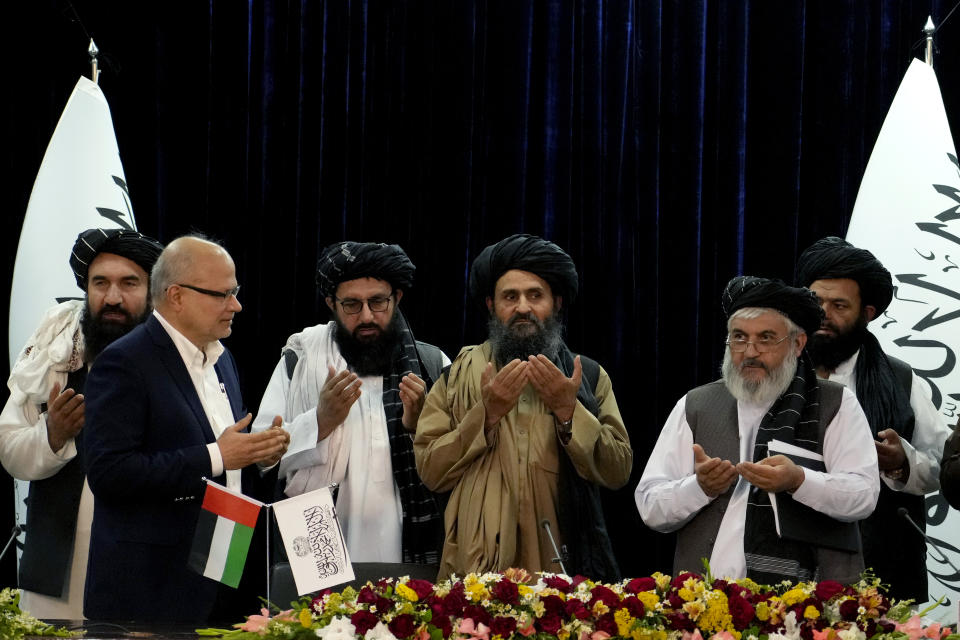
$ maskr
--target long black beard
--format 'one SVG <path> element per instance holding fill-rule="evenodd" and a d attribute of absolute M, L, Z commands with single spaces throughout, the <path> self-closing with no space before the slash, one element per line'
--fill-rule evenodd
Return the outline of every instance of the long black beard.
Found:
<path fill-rule="evenodd" d="M 821 367 L 833 372 L 842 363 L 851 357 L 861 348 L 868 330 L 865 323 L 858 319 L 857 324 L 847 332 L 833 336 L 817 334 L 810 336 L 806 348 L 812 359 L 815 367 Z"/>
<path fill-rule="evenodd" d="M 343 325 L 338 317 L 334 317 L 336 324 L 336 331 L 334 337 L 342 355 L 353 372 L 360 376 L 378 375 L 382 376 L 389 374 L 392 370 L 394 358 L 399 339 L 398 317 L 395 311 L 390 322 L 375 339 L 367 341 L 360 340 Z M 358 325 L 355 330 L 371 325 Z"/>
<path fill-rule="evenodd" d="M 104 305 L 97 316 L 92 315 L 88 301 L 84 306 L 80 322 L 84 343 L 84 362 L 91 363 L 108 346 L 117 339 L 125 335 L 145 320 L 149 307 L 145 309 L 138 317 L 117 305 Z M 105 311 L 118 311 L 126 315 L 127 321 L 123 323 L 108 322 L 102 321 L 102 316 Z"/>
<path fill-rule="evenodd" d="M 500 368 L 515 359 L 526 360 L 529 356 L 543 354 L 554 362 L 562 344 L 563 325 L 552 315 L 544 321 L 540 321 L 532 312 L 525 314 L 514 314 L 505 324 L 492 314 L 488 323 L 489 338 L 497 364 Z M 537 329 L 533 333 L 526 335 L 518 332 L 513 323 L 521 317 L 531 321 Z"/>

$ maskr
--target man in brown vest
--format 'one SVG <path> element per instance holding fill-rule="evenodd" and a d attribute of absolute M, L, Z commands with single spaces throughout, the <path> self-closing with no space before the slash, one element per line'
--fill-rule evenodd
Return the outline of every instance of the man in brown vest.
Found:
<path fill-rule="evenodd" d="M 855 581 L 863 567 L 855 522 L 872 513 L 879 490 L 876 454 L 865 417 L 853 394 L 838 384 L 817 380 L 805 350 L 808 335 L 819 329 L 822 313 L 814 293 L 767 279 L 741 276 L 730 281 L 723 294 L 722 306 L 729 322 L 721 380 L 691 390 L 678 402 L 663 429 L 634 495 L 644 523 L 660 532 L 679 531 L 673 573 L 702 570 L 702 559 L 708 559 L 714 577 L 749 578 L 767 584 L 785 580 L 835 579 L 845 583 Z"/>

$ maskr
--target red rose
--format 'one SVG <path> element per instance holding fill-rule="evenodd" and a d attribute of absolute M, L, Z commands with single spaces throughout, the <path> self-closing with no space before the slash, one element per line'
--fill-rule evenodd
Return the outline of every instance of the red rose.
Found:
<path fill-rule="evenodd" d="M 440 615 L 434 614 L 430 623 L 438 629 L 439 629 L 443 638 L 449 638 L 452 634 L 452 623 L 450 617 L 446 615 Z"/>
<path fill-rule="evenodd" d="M 509 617 L 495 617 L 490 625 L 491 635 L 497 635 L 503 638 L 508 638 L 512 635 L 516 628 L 516 619 Z"/>
<path fill-rule="evenodd" d="M 852 622 L 857 619 L 857 611 L 860 607 L 860 603 L 855 600 L 845 600 L 840 603 L 840 617 L 848 622 Z"/>
<path fill-rule="evenodd" d="M 579 599 L 571 598 L 564 603 L 564 611 L 567 617 L 573 617 L 582 620 L 587 618 L 590 616 L 590 612 Z"/>
<path fill-rule="evenodd" d="M 369 604 L 373 604 L 377 602 L 378 596 L 369 586 L 364 586 L 359 593 L 357 599 L 358 603 Z"/>
<path fill-rule="evenodd" d="M 599 617 L 596 622 L 596 631 L 604 631 L 612 637 L 618 635 L 618 628 L 612 612 L 609 612 Z"/>
<path fill-rule="evenodd" d="M 519 593 L 517 585 L 507 578 L 502 578 L 492 587 L 491 594 L 493 598 L 506 604 L 515 605 L 519 605 Z"/>
<path fill-rule="evenodd" d="M 451 590 L 443 599 L 444 612 L 449 615 L 457 617 L 462 617 L 462 613 L 468 602 L 463 584 L 458 582 L 454 586 Z"/>
<path fill-rule="evenodd" d="M 420 579 L 411 579 L 405 585 L 417 593 L 418 599 L 422 600 L 424 599 L 433 593 L 433 584 L 428 581 Z"/>
<path fill-rule="evenodd" d="M 552 576 L 544 578 L 544 583 L 549 587 L 557 590 L 563 593 L 568 593 L 571 589 L 571 583 L 564 579 L 557 576 Z"/>
<path fill-rule="evenodd" d="M 415 624 L 413 616 L 410 614 L 401 614 L 388 623 L 388 628 L 395 637 L 400 638 L 405 638 L 411 636 L 415 630 Z"/>
<path fill-rule="evenodd" d="M 469 618 L 473 620 L 478 627 L 481 623 L 489 627 L 491 626 L 492 620 L 490 613 L 480 606 L 471 604 L 465 607 L 462 616 L 464 619 Z"/>
<path fill-rule="evenodd" d="M 683 608 L 684 601 L 675 590 L 668 594 L 667 599 L 671 607 L 678 610 Z"/>
<path fill-rule="evenodd" d="M 384 597 L 378 597 L 375 604 L 377 612 L 380 614 L 383 614 L 392 611 L 394 607 L 394 603 L 391 599 Z"/>
<path fill-rule="evenodd" d="M 578 574 L 572 577 L 571 588 L 576 588 L 580 584 L 588 580 L 588 577 Z"/>
<path fill-rule="evenodd" d="M 673 578 L 671 586 L 676 589 L 680 589 L 685 581 L 690 578 L 700 579 L 702 577 L 696 574 L 689 572 L 684 572 Z"/>
<path fill-rule="evenodd" d="M 844 590 L 844 585 L 836 581 L 830 580 L 825 580 L 818 583 L 815 590 L 815 596 L 822 601 L 827 601 L 839 594 Z"/>
<path fill-rule="evenodd" d="M 379 617 L 365 610 L 360 610 L 353 613 L 350 618 L 351 622 L 354 626 L 358 635 L 362 636 L 376 625 L 379 620 Z"/>
<path fill-rule="evenodd" d="M 562 625 L 562 621 L 559 615 L 553 614 L 548 614 L 543 617 L 536 620 L 536 626 L 539 631 L 552 635 L 556 635 Z"/>
<path fill-rule="evenodd" d="M 692 620 L 684 613 L 674 613 L 666 615 L 669 621 L 669 628 L 673 630 L 682 631 L 693 631 L 697 628 Z"/>
<path fill-rule="evenodd" d="M 641 592 L 656 590 L 656 583 L 654 579 L 649 577 L 644 577 L 642 578 L 636 578 L 631 580 L 625 585 L 624 589 L 629 593 L 635 594 Z"/>
<path fill-rule="evenodd" d="M 589 603 L 591 607 L 598 601 L 602 602 L 607 606 L 613 609 L 619 608 L 620 604 L 620 597 L 608 587 L 601 585 L 596 585 L 590 592 L 591 598 Z"/>
<path fill-rule="evenodd" d="M 735 629 L 742 630 L 748 627 L 754 621 L 755 611 L 753 605 L 747 600 L 739 595 L 733 595 L 728 597 L 728 605 L 729 609 Z"/>
<path fill-rule="evenodd" d="M 541 601 L 545 608 L 545 615 L 554 615 L 561 617 L 565 615 L 565 605 L 562 599 L 555 595 L 549 595 L 542 598 Z"/>
<path fill-rule="evenodd" d="M 631 596 L 624 599 L 622 603 L 623 607 L 627 609 L 631 616 L 635 618 L 642 618 L 645 614 L 645 608 L 643 603 L 635 596 Z"/>

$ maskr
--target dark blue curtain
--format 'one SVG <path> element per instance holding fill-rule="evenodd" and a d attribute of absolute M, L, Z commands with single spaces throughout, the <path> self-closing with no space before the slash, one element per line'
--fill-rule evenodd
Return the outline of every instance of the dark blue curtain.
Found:
<path fill-rule="evenodd" d="M 228 344 L 238 357 L 247 403 L 253 410 L 288 334 L 327 318 L 313 281 L 318 249 L 343 238 L 399 242 L 418 266 L 417 285 L 403 300 L 416 334 L 451 354 L 484 338 L 484 314 L 465 293 L 469 263 L 483 246 L 520 230 L 549 237 L 572 253 L 582 277 L 582 294 L 568 314 L 568 345 L 596 358 L 610 372 L 635 449 L 634 480 L 606 498 L 617 553 L 627 575 L 671 568 L 671 540 L 647 531 L 637 518 L 631 494 L 663 419 L 685 390 L 716 377 L 724 332 L 718 301 L 723 284 L 739 272 L 791 278 L 798 251 L 825 234 L 843 234 L 873 142 L 929 14 L 939 23 L 951 2 L 904 0 L 750 2 L 692 1 L 287 1 L 134 3 L 74 1 L 73 5 L 107 58 L 101 84 L 111 108 L 140 229 L 165 241 L 194 228 L 221 238 L 237 260 L 244 306 Z M 61 1 L 36 0 L 8 11 L 10 66 L 4 90 L 4 269 L 11 274 L 19 226 L 43 151 L 76 77 L 85 71 L 86 38 Z M 956 83 L 960 23 L 952 22 L 938 36 L 937 66 L 948 114 L 956 125 L 960 104 Z M 7 277 L 0 279 L 0 297 L 9 296 Z"/>

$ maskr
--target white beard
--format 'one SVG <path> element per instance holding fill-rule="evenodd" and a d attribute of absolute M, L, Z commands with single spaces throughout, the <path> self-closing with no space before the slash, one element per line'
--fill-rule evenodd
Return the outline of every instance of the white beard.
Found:
<path fill-rule="evenodd" d="M 738 401 L 748 404 L 767 406 L 771 405 L 788 388 L 796 373 L 798 358 L 792 348 L 779 367 L 773 370 L 768 370 L 766 376 L 757 381 L 745 379 L 741 371 L 743 363 L 738 367 L 733 365 L 730 350 L 726 349 L 721 369 L 722 377 L 728 390 Z"/>

